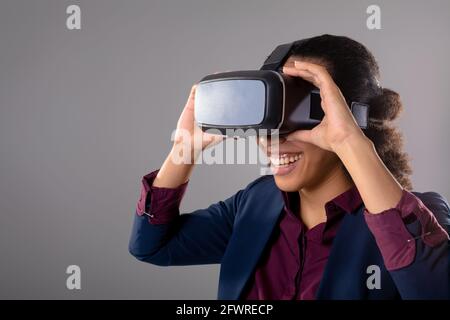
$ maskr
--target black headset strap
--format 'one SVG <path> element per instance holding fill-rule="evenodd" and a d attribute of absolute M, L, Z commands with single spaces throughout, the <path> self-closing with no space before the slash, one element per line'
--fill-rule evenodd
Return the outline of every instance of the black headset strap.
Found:
<path fill-rule="evenodd" d="M 289 56 L 290 53 L 295 42 L 291 42 L 293 43 L 288 43 L 277 46 L 272 52 L 266 59 L 263 64 L 263 65 L 260 70 L 265 70 L 280 71 L 280 70 Z"/>

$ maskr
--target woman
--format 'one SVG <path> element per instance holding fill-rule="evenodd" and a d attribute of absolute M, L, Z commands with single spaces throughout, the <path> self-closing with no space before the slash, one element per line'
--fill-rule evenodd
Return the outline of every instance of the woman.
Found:
<path fill-rule="evenodd" d="M 269 156 L 274 175 L 257 179 L 228 199 L 185 215 L 179 215 L 179 206 L 194 164 L 174 164 L 172 151 L 160 169 L 145 176 L 130 243 L 130 252 L 139 260 L 162 266 L 221 263 L 218 299 L 449 299 L 449 205 L 437 192 L 413 193 L 409 176 L 411 172 L 406 154 L 402 150 L 401 136 L 391 124 L 402 108 L 398 94 L 379 85 L 379 70 L 374 57 L 362 44 L 345 37 L 325 35 L 297 42 L 282 71 L 288 75 L 305 79 L 320 89 L 325 118 L 313 130 L 302 130 L 292 133 L 275 145 L 268 141 L 260 141 Z M 195 94 L 194 85 L 177 125 L 178 131 L 187 130 L 192 138 L 200 133 L 203 142 L 200 148 L 190 148 L 191 155 L 197 157 L 201 151 L 217 142 L 219 137 L 200 132 L 195 125 L 193 113 Z M 370 104 L 370 123 L 364 131 L 359 128 L 348 107 L 350 100 Z M 187 142 L 194 144 L 177 136 L 174 147 Z M 280 157 L 273 156 L 278 149 Z"/>

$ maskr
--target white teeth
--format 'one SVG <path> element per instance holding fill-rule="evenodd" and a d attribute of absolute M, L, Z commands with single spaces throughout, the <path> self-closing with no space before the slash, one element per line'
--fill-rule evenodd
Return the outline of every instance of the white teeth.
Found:
<path fill-rule="evenodd" d="M 288 154 L 283 154 L 278 157 L 270 157 L 270 162 L 271 160 L 272 165 L 279 166 L 283 165 L 287 165 L 296 161 L 302 158 L 303 154 L 304 153 L 300 153 L 298 154 L 289 156 Z"/>

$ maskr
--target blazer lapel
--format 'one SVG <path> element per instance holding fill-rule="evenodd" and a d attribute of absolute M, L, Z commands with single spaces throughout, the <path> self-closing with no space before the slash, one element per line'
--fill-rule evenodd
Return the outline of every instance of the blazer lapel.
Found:
<path fill-rule="evenodd" d="M 265 188 L 259 188 L 257 192 L 252 192 L 236 217 L 233 233 L 222 261 L 220 274 L 219 291 L 218 295 L 219 299 L 228 299 L 232 300 L 239 299 L 241 293 L 245 285 L 257 263 L 270 237 L 279 217 L 284 205 L 282 194 L 273 182 Z"/>

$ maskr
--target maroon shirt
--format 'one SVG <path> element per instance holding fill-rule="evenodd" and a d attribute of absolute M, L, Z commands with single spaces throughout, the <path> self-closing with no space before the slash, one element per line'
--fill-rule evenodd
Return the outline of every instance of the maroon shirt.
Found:
<path fill-rule="evenodd" d="M 284 193 L 285 206 L 278 223 L 240 299 L 314 299 L 329 255 L 332 248 L 332 243 L 343 217 L 347 214 L 353 214 L 359 206 L 363 204 L 357 188 L 353 187 L 325 204 L 327 221 L 307 230 L 298 216 L 300 201 L 298 193 Z M 415 238 L 421 238 L 424 243 L 432 247 L 449 238 L 448 234 L 439 224 L 431 211 L 424 205 L 422 201 L 409 191 L 403 190 L 402 197 L 396 206 L 377 214 L 373 214 L 364 209 L 365 220 L 378 245 L 387 270 L 396 270 L 407 266 L 413 262 L 416 254 Z M 136 211 L 138 215 L 148 215 L 150 224 L 165 224 L 171 222 L 179 216 L 179 207 L 187 186 L 187 182 L 176 188 L 159 188 L 152 185 L 158 171 L 154 171 L 142 178 L 142 188 Z M 421 222 L 422 229 L 421 235 L 411 235 L 406 227 L 406 223 L 417 219 Z"/>
<path fill-rule="evenodd" d="M 354 211 L 363 203 L 357 189 L 353 187 L 330 201 L 325 206 L 327 220 L 309 229 L 304 225 L 299 217 L 300 199 L 298 192 L 287 193 L 283 191 L 283 197 L 285 201 L 285 206 L 278 223 L 267 246 L 267 249 L 259 261 L 255 271 L 246 290 L 243 294 L 243 299 L 260 300 L 284 300 L 288 299 L 311 300 L 315 298 L 331 249 L 334 238 L 344 215 Z"/>

